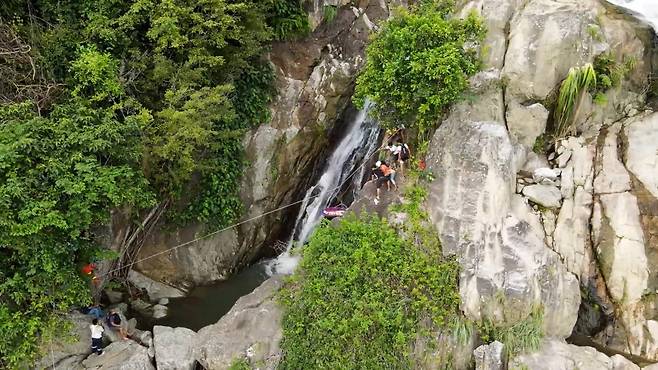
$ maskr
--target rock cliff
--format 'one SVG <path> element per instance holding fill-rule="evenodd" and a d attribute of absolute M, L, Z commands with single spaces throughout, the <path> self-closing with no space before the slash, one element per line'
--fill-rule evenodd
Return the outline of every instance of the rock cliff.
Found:
<path fill-rule="evenodd" d="M 364 51 L 369 35 L 376 27 L 376 23 L 388 17 L 389 8 L 400 1 L 360 1 L 358 5 L 347 5 L 350 1 L 314 1 L 309 10 L 314 30 L 311 35 L 300 40 L 275 44 L 268 57 L 275 68 L 278 94 L 271 108 L 271 120 L 248 133 L 244 139 L 248 164 L 242 180 L 241 196 L 245 209 L 243 221 L 299 199 L 316 176 L 315 169 L 320 166 L 333 135 L 341 130 L 340 118 L 349 105 L 356 75 L 364 61 Z M 249 262 L 260 253 L 266 242 L 273 242 L 284 232 L 288 231 L 285 225 L 294 223 L 295 207 L 260 218 L 257 222 L 247 222 L 239 227 L 190 244 L 184 247 L 139 263 L 135 268 L 153 279 L 180 287 L 225 279 L 237 268 Z M 211 231 L 205 225 L 196 224 L 180 229 L 168 230 L 163 227 L 153 231 L 140 250 L 138 258 L 149 256 L 190 241 Z M 339 6 L 336 17 L 330 21 L 323 21 L 323 12 L 326 6 Z"/>

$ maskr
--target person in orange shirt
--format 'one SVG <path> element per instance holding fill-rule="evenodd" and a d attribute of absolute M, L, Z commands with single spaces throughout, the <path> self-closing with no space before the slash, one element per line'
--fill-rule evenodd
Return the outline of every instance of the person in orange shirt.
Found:
<path fill-rule="evenodd" d="M 392 183 L 397 191 L 398 188 L 395 182 L 395 171 L 389 167 L 386 163 L 382 163 L 381 161 L 377 161 L 376 166 L 380 175 L 377 179 L 376 200 L 379 201 L 380 190 L 381 186 L 385 183 L 387 184 L 387 190 L 390 191 L 390 184 Z"/>
<path fill-rule="evenodd" d="M 97 267 L 98 266 L 94 263 L 90 263 L 86 265 L 85 265 L 81 270 L 83 274 L 84 275 L 90 278 L 91 281 L 94 286 L 98 286 L 99 282 L 99 280 L 97 276 L 96 276 L 94 272 Z"/>

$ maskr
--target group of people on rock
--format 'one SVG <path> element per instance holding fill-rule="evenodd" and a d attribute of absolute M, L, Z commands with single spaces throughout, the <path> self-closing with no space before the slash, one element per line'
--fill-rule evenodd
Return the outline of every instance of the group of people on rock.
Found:
<path fill-rule="evenodd" d="M 120 338 L 126 340 L 128 337 L 126 323 L 122 321 L 121 314 L 115 309 L 111 307 L 106 316 L 99 303 L 93 305 L 81 310 L 81 312 L 90 316 L 93 318 L 89 327 L 91 334 L 91 347 L 92 353 L 103 355 L 103 346 L 102 339 L 105 328 L 101 320 L 104 318 L 105 326 L 111 330 L 116 331 Z M 100 280 L 96 273 L 97 263 L 90 262 L 81 268 L 82 275 L 89 279 L 90 287 L 93 292 L 98 290 Z"/>
<path fill-rule="evenodd" d="M 91 348 L 92 352 L 102 356 L 103 352 L 103 344 L 102 339 L 105 328 L 101 321 L 102 316 L 102 311 L 98 305 L 95 305 L 85 313 L 89 315 L 93 316 L 92 322 L 89 326 L 91 334 Z M 121 316 L 116 309 L 111 309 L 105 318 L 105 323 L 108 328 L 116 332 L 122 340 L 127 340 L 128 338 L 126 326 L 124 322 L 122 322 Z"/>
<path fill-rule="evenodd" d="M 380 153 L 380 158 L 372 169 L 372 179 L 376 181 L 376 194 L 375 203 L 379 203 L 380 190 L 385 183 L 389 192 L 391 189 L 391 183 L 397 191 L 399 189 L 395 180 L 398 169 L 403 176 L 405 162 L 409 161 L 411 154 L 408 146 L 404 141 L 400 129 L 398 132 L 392 136 L 387 145 Z"/>

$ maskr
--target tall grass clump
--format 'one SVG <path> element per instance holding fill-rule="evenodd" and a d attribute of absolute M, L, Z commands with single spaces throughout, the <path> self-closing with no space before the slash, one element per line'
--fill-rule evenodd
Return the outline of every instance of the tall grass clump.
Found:
<path fill-rule="evenodd" d="M 589 63 L 581 67 L 572 67 L 567 77 L 562 83 L 560 88 L 556 111 L 556 122 L 555 139 L 561 139 L 574 131 L 581 105 L 585 96 L 590 88 L 596 86 L 596 73 L 592 64 Z"/>

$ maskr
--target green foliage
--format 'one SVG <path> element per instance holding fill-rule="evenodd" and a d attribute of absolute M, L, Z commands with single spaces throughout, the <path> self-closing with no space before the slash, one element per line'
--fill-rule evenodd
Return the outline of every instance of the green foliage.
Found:
<path fill-rule="evenodd" d="M 453 261 L 444 261 L 436 243 L 421 250 L 399 236 L 385 221 L 372 218 L 361 220 L 349 215 L 334 225 L 326 222 L 317 230 L 304 250 L 301 265 L 282 294 L 285 307 L 282 369 L 312 369 L 321 368 L 344 369 L 405 369 L 411 367 L 410 344 L 422 333 L 420 321 L 427 320 L 438 327 L 448 325 L 459 308 L 459 296 L 457 290 L 458 264 Z M 422 196 L 418 191 L 412 196 Z"/>
<path fill-rule="evenodd" d="M 241 215 L 238 187 L 244 167 L 243 132 L 269 120 L 269 105 L 275 94 L 273 70 L 263 57 L 271 41 L 305 34 L 310 28 L 301 0 L 91 0 L 74 1 L 44 0 L 28 3 L 13 0 L 0 10 L 0 16 L 11 18 L 10 25 L 0 27 L 0 42 L 12 41 L 14 34 L 29 47 L 36 77 L 24 77 L 32 72 L 31 64 L 3 54 L 1 70 L 13 72 L 0 83 L 0 88 L 35 84 L 37 93 L 4 100 L 0 108 L 0 368 L 24 368 L 37 356 L 38 345 L 64 328 L 56 314 L 90 302 L 89 288 L 77 272 L 80 265 L 95 258 L 116 258 L 97 252 L 95 227 L 107 222 L 111 210 L 119 207 L 136 212 L 159 203 L 176 205 L 170 215 L 177 221 L 199 220 L 224 226 Z"/>
<path fill-rule="evenodd" d="M 597 56 L 594 61 L 593 65 L 597 78 L 596 85 L 590 88 L 590 92 L 596 97 L 601 96 L 608 90 L 619 86 L 624 78 L 635 68 L 637 62 L 634 57 L 624 57 L 622 63 L 618 63 L 613 53 L 605 53 Z M 599 102 L 602 102 L 603 98 L 598 98 Z"/>
<path fill-rule="evenodd" d="M 304 9 L 302 0 L 265 0 L 263 2 L 267 11 L 266 14 L 269 14 L 267 22 L 272 29 L 275 40 L 283 40 L 300 36 L 304 36 L 310 32 L 310 26 L 307 13 Z"/>
<path fill-rule="evenodd" d="M 90 102 L 101 102 L 114 97 L 118 97 L 122 94 L 123 90 L 119 80 L 118 69 L 118 62 L 110 54 L 98 52 L 94 46 L 82 48 L 78 58 L 71 65 L 72 78 L 75 86 L 71 92 L 72 97 L 89 97 Z"/>
<path fill-rule="evenodd" d="M 51 337 L 64 335 L 68 329 L 65 323 L 55 312 L 68 310 L 73 306 L 90 304 L 90 298 L 87 285 L 76 272 L 75 264 L 71 257 L 71 252 L 79 246 L 61 244 L 53 238 L 49 240 L 39 237 L 31 237 L 28 243 L 20 245 L 18 249 L 8 250 L 0 249 L 0 367 L 13 368 L 22 368 L 34 359 L 40 344 L 48 341 Z"/>
<path fill-rule="evenodd" d="M 489 343 L 497 340 L 504 344 L 505 353 L 510 358 L 523 353 L 531 353 L 538 350 L 544 336 L 543 327 L 543 309 L 537 306 L 526 319 L 518 322 L 510 327 L 498 327 L 486 320 L 479 324 L 478 330 L 483 341 Z"/>
<path fill-rule="evenodd" d="M 325 5 L 323 9 L 323 19 L 325 23 L 331 23 L 335 18 L 339 9 L 336 6 L 332 5 Z"/>
<path fill-rule="evenodd" d="M 604 40 L 600 27 L 596 24 L 589 24 L 587 27 L 587 31 L 590 36 L 593 40 L 598 41 L 600 42 Z"/>
<path fill-rule="evenodd" d="M 139 147 L 132 142 L 144 119 L 138 113 L 122 118 L 118 117 L 118 108 L 92 108 L 88 100 L 76 97 L 70 103 L 56 106 L 48 118 L 40 117 L 34 114 L 29 103 L 0 107 L 0 177 L 0 296 L 0 362 L 11 368 L 18 367 L 34 358 L 41 339 L 55 334 L 54 329 L 61 328 L 60 321 L 54 312 L 69 310 L 72 306 L 88 304 L 90 297 L 88 288 L 77 273 L 77 255 L 88 255 L 93 245 L 88 229 L 95 224 L 107 220 L 110 208 L 121 205 L 147 206 L 153 198 L 138 167 Z"/>
<path fill-rule="evenodd" d="M 578 117 L 579 110 L 583 99 L 588 90 L 596 85 L 597 81 L 596 74 L 592 64 L 587 64 L 581 67 L 572 67 L 567 77 L 562 83 L 560 89 L 556 110 L 556 121 L 555 140 L 560 139 L 564 137 L 574 130 L 574 126 Z"/>
<path fill-rule="evenodd" d="M 357 105 L 362 107 L 367 99 L 375 103 L 375 114 L 385 126 L 391 127 L 404 123 L 411 127 L 417 127 L 421 135 L 437 121 L 441 113 L 451 104 L 460 98 L 462 93 L 468 87 L 468 78 L 479 70 L 480 65 L 477 54 L 476 46 L 486 33 L 481 19 L 473 13 L 463 20 L 451 17 L 452 2 L 435 0 L 427 1 L 410 11 L 400 9 L 395 16 L 384 24 L 367 49 L 366 66 L 358 77 L 354 100 Z"/>
<path fill-rule="evenodd" d="M 252 369 L 247 360 L 243 358 L 239 359 L 235 359 L 231 364 L 228 370 L 250 370 Z"/>

